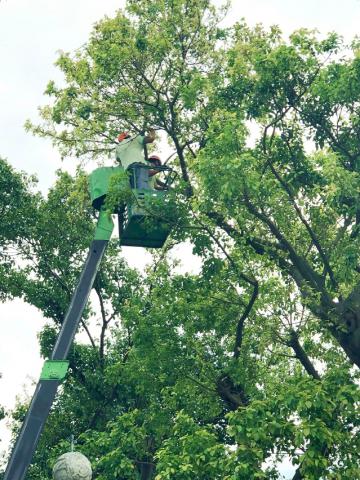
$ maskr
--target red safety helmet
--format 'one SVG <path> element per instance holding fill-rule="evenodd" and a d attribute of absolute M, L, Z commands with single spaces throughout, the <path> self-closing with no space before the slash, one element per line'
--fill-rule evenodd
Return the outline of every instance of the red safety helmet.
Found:
<path fill-rule="evenodd" d="M 161 160 L 159 156 L 155 155 L 151 155 L 148 159 L 149 162 L 156 163 L 157 165 L 161 165 Z"/>
<path fill-rule="evenodd" d="M 125 139 L 130 137 L 130 136 L 129 132 L 123 132 L 119 134 L 117 138 L 119 142 L 123 141 Z"/>

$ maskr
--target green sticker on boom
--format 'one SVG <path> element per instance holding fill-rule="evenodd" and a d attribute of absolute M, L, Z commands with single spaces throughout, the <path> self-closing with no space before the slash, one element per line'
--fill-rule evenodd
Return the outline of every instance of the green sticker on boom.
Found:
<path fill-rule="evenodd" d="M 69 361 L 65 360 L 46 360 L 43 366 L 43 368 L 40 376 L 40 380 L 56 380 L 61 381 L 65 378 L 69 365 Z"/>

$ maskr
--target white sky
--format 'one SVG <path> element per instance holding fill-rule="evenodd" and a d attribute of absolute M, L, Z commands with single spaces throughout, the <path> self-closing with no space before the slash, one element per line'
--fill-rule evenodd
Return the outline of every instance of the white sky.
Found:
<path fill-rule="evenodd" d="M 112 16 L 116 9 L 125 5 L 123 0 L 0 0 L 0 156 L 7 158 L 13 166 L 38 176 L 40 189 L 45 193 L 54 180 L 56 169 L 63 167 L 71 170 L 73 165 L 70 159 L 62 165 L 59 156 L 48 141 L 33 137 L 24 131 L 23 126 L 26 119 L 37 120 L 37 107 L 48 101 L 42 94 L 49 79 L 59 80 L 59 74 L 53 65 L 58 50 L 71 51 L 85 43 L 94 23 L 105 15 Z M 360 0 L 234 0 L 227 24 L 244 17 L 249 24 L 262 23 L 266 25 L 278 24 L 286 35 L 301 27 L 316 28 L 322 32 L 337 31 L 349 39 L 360 31 Z M 0 372 L 4 375 L 0 382 L 0 403 L 11 409 L 14 405 L 15 396 L 22 393 L 24 384 L 30 394 L 33 389 L 30 378 L 37 379 L 42 366 L 36 335 L 44 322 L 40 312 L 18 300 L 0 305 Z M 141 249 L 137 249 L 136 255 L 128 248 L 126 253 L 131 263 L 141 268 L 147 258 Z M 0 452 L 8 444 L 9 434 L 4 421 L 0 423 Z M 182 259 L 189 253 L 188 249 L 185 254 L 181 253 Z M 217 0 L 216 4 L 223 3 Z"/>

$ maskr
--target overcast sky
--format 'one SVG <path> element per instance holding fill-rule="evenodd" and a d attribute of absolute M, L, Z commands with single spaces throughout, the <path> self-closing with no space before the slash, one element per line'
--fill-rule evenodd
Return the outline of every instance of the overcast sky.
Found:
<path fill-rule="evenodd" d="M 40 189 L 45 193 L 54 180 L 56 168 L 72 169 L 73 162 L 69 160 L 62 164 L 58 154 L 47 140 L 32 137 L 23 130 L 25 119 L 37 120 L 37 108 L 48 100 L 42 95 L 49 79 L 57 80 L 61 78 L 53 65 L 58 50 L 71 51 L 85 43 L 94 23 L 105 15 L 112 16 L 117 9 L 124 6 L 123 0 L 1 0 L 0 8 L 0 156 L 7 158 L 14 167 L 37 175 Z M 360 29 L 360 0 L 234 0 L 227 24 L 244 17 L 249 24 L 261 23 L 267 25 L 278 24 L 286 35 L 301 27 L 316 28 L 322 32 L 337 31 L 349 39 L 357 34 Z M 0 371 L 4 375 L 0 382 L 0 403 L 9 408 L 14 406 L 15 396 L 22 393 L 23 385 L 27 385 L 28 392 L 32 393 L 31 379 L 38 379 L 42 363 L 39 357 L 39 352 L 36 335 L 45 321 L 37 310 L 18 301 L 0 305 Z M 4 421 L 0 423 L 0 451 L 8 445 L 9 435 Z M 141 268 L 147 258 L 139 248 L 136 253 L 136 258 L 126 250 L 131 262 Z M 221 4 L 220 0 L 213 3 Z"/>

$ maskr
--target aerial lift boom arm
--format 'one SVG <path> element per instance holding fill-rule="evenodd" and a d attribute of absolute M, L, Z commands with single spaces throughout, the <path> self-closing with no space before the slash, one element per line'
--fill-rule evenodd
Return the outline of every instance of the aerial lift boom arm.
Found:
<path fill-rule="evenodd" d="M 67 357 L 79 324 L 103 256 L 113 229 L 112 219 L 104 211 L 100 211 L 99 221 L 95 234 L 95 238 L 92 243 L 79 280 L 56 342 L 52 355 L 51 360 L 46 361 L 25 419 L 5 472 L 4 480 L 23 480 L 29 467 L 58 388 L 67 371 L 68 364 Z"/>

